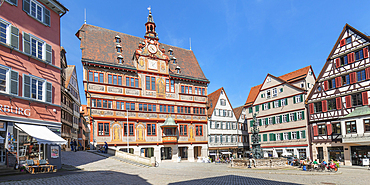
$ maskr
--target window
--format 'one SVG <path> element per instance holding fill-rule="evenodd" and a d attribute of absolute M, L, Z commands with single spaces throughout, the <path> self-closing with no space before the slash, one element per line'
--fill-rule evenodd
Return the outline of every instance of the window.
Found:
<path fill-rule="evenodd" d="M 156 90 L 155 87 L 155 77 L 146 76 L 146 90 L 154 90 L 152 91 Z"/>
<path fill-rule="evenodd" d="M 224 99 L 220 99 L 220 105 L 225 106 L 226 106 L 226 100 Z"/>
<path fill-rule="evenodd" d="M 328 85 L 329 89 L 333 89 L 336 88 L 335 77 L 334 79 L 328 80 Z"/>
<path fill-rule="evenodd" d="M 296 120 L 295 117 L 294 113 L 289 113 L 289 120 L 292 121 Z"/>
<path fill-rule="evenodd" d="M 104 83 L 104 74 L 100 72 L 97 72 L 89 71 L 89 81 L 97 82 L 102 83 Z"/>
<path fill-rule="evenodd" d="M 101 136 L 109 136 L 109 135 L 110 131 L 109 133 L 110 128 L 109 127 L 109 123 L 98 123 L 98 135 Z"/>
<path fill-rule="evenodd" d="M 169 113 L 174 113 L 174 106 L 168 105 L 159 105 L 160 111 L 160 112 Z"/>
<path fill-rule="evenodd" d="M 289 134 L 290 133 L 287 132 L 283 133 L 283 140 L 289 140 L 290 138 L 289 139 Z"/>
<path fill-rule="evenodd" d="M 324 124 L 320 125 L 318 125 L 318 134 L 321 135 L 325 135 L 326 133 L 326 125 Z"/>
<path fill-rule="evenodd" d="M 266 94 L 266 98 L 271 98 L 271 91 L 269 90 L 267 90 Z"/>
<path fill-rule="evenodd" d="M 346 44 L 350 44 L 352 41 L 351 36 L 347 38 L 346 39 Z"/>
<path fill-rule="evenodd" d="M 336 134 L 340 135 L 341 133 L 341 126 L 340 122 L 338 123 L 332 123 L 332 130 L 333 128 L 332 134 Z"/>
<path fill-rule="evenodd" d="M 341 66 L 347 65 L 348 63 L 348 58 L 346 54 L 345 56 L 344 56 L 340 58 L 341 64 Z"/>
<path fill-rule="evenodd" d="M 232 122 L 232 129 L 234 129 L 235 131 L 236 127 L 236 122 Z"/>
<path fill-rule="evenodd" d="M 280 107 L 279 104 L 279 100 L 273 102 L 274 104 L 274 106 L 275 108 Z"/>
<path fill-rule="evenodd" d="M 122 76 L 118 75 L 110 74 L 108 74 L 108 83 L 111 84 L 118 85 L 122 85 Z"/>
<path fill-rule="evenodd" d="M 15 27 L 6 21 L 0 18 L 0 43 L 3 43 L 9 45 L 14 48 L 17 49 L 19 48 L 19 29 L 16 27 Z"/>
<path fill-rule="evenodd" d="M 287 122 L 287 115 L 285 114 L 283 115 L 282 116 L 282 121 L 283 123 Z"/>
<path fill-rule="evenodd" d="M 282 136 L 280 134 L 276 134 L 276 141 L 280 141 L 281 140 L 280 136 Z"/>
<path fill-rule="evenodd" d="M 118 45 L 116 47 L 117 52 L 121 53 L 121 47 L 122 46 Z"/>
<path fill-rule="evenodd" d="M 201 125 L 197 125 L 195 126 L 196 128 L 196 136 L 203 136 L 203 126 Z"/>
<path fill-rule="evenodd" d="M 304 83 L 301 83 L 300 87 L 303 88 L 304 88 Z"/>
<path fill-rule="evenodd" d="M 295 103 L 303 102 L 303 100 L 302 95 L 296 95 L 294 98 Z"/>
<path fill-rule="evenodd" d="M 283 92 L 283 88 L 280 88 L 280 93 Z"/>
<path fill-rule="evenodd" d="M 126 102 L 126 110 L 133 110 L 134 112 L 136 105 L 135 107 L 135 103 Z"/>
<path fill-rule="evenodd" d="M 352 106 L 362 106 L 362 94 L 360 93 L 356 93 L 358 94 L 352 94 L 351 96 L 352 102 Z"/>
<path fill-rule="evenodd" d="M 356 60 L 360 60 L 363 59 L 363 50 L 362 49 L 356 52 L 355 53 Z"/>
<path fill-rule="evenodd" d="M 322 102 L 318 102 L 314 103 L 314 111 L 315 113 L 322 112 Z"/>
<path fill-rule="evenodd" d="M 291 132 L 291 138 L 293 139 L 297 139 L 297 132 Z"/>
<path fill-rule="evenodd" d="M 32 56 L 38 59 L 43 60 L 49 63 L 53 62 L 52 61 L 52 49 L 51 45 L 48 44 L 42 40 L 30 34 L 23 32 L 23 52 Z"/>
<path fill-rule="evenodd" d="M 126 86 L 134 87 L 138 88 L 139 87 L 139 83 L 138 80 L 139 82 L 138 78 L 128 77 L 126 77 Z"/>
<path fill-rule="evenodd" d="M 286 100 L 288 99 L 281 99 L 281 106 L 285 106 L 286 104 Z"/>
<path fill-rule="evenodd" d="M 156 112 L 156 105 L 154 104 L 145 104 L 139 103 L 139 111 L 143 111 Z"/>
<path fill-rule="evenodd" d="M 273 122 L 273 117 L 269 117 L 268 119 L 268 123 L 266 124 L 272 124 Z"/>
<path fill-rule="evenodd" d="M 147 122 L 147 136 L 156 136 L 156 124 L 148 124 Z M 126 125 L 127 127 L 127 124 Z"/>
<path fill-rule="evenodd" d="M 216 123 L 216 129 L 220 129 L 221 124 L 218 120 Z"/>
<path fill-rule="evenodd" d="M 278 116 L 275 116 L 275 122 L 276 124 L 281 123 L 281 119 L 280 118 L 282 117 Z"/>
<path fill-rule="evenodd" d="M 23 10 L 29 15 L 42 23 L 46 24 L 46 25 L 50 26 L 50 11 L 45 7 L 36 1 L 34 0 L 23 0 Z"/>
<path fill-rule="evenodd" d="M 346 122 L 346 132 L 347 134 L 352 133 L 357 133 L 356 122 L 357 121 L 350 121 Z"/>
<path fill-rule="evenodd" d="M 272 91 L 272 96 L 275 97 L 277 96 L 277 88 L 273 88 Z"/>
<path fill-rule="evenodd" d="M 297 115 L 298 120 L 303 120 L 303 113 L 305 112 L 301 111 L 303 112 L 298 112 L 296 113 Z"/>
<path fill-rule="evenodd" d="M 262 125 L 266 125 L 266 119 L 262 119 L 261 122 L 262 120 Z"/>
<path fill-rule="evenodd" d="M 356 72 L 357 74 L 357 82 L 361 81 L 366 80 L 365 70 L 363 70 Z"/>
<path fill-rule="evenodd" d="M 23 97 L 25 97 L 43 101 L 51 103 L 52 101 L 52 84 L 44 79 L 30 75 L 23 74 Z"/>
<path fill-rule="evenodd" d="M 179 113 L 190 114 L 191 112 L 191 108 L 189 107 L 182 106 L 178 106 L 177 109 L 178 114 Z"/>
<path fill-rule="evenodd" d="M 364 132 L 366 132 L 370 131 L 370 120 L 369 119 L 365 119 L 364 122 Z"/>
<path fill-rule="evenodd" d="M 11 70 L 11 68 L 4 66 L 0 64 L 0 92 L 9 93 L 14 95 L 18 95 L 18 82 L 19 84 L 18 72 Z"/>
<path fill-rule="evenodd" d="M 192 94 L 192 86 L 181 85 L 181 93 L 188 94 Z M 200 87 L 199 90 L 201 89 Z"/>
<path fill-rule="evenodd" d="M 174 81 L 175 80 L 172 80 L 166 79 L 166 92 L 169 92 L 174 93 L 175 92 Z"/>
<path fill-rule="evenodd" d="M 249 109 L 249 113 L 253 113 L 253 108 L 251 107 L 247 108 Z"/>
<path fill-rule="evenodd" d="M 226 129 L 226 123 L 225 122 L 221 122 L 221 129 Z"/>
<path fill-rule="evenodd" d="M 129 127 L 128 125 L 129 129 L 129 136 L 134 136 L 134 124 L 133 123 L 129 123 Z M 127 136 L 127 123 L 125 123 L 124 126 L 124 136 Z"/>
<path fill-rule="evenodd" d="M 345 85 L 351 84 L 350 83 L 350 79 L 349 74 L 342 76 L 342 84 Z"/>
<path fill-rule="evenodd" d="M 332 110 L 336 110 L 336 99 L 335 98 L 333 99 L 327 100 L 327 104 L 328 108 L 327 110 L 329 111 Z"/>

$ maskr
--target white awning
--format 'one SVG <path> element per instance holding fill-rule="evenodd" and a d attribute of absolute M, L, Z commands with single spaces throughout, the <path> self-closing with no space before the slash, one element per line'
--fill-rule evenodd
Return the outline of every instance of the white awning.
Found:
<path fill-rule="evenodd" d="M 209 153 L 210 156 L 215 155 L 217 154 L 215 153 Z"/>
<path fill-rule="evenodd" d="M 0 143 L 4 143 L 4 138 L 0 136 Z"/>
<path fill-rule="evenodd" d="M 15 123 L 16 126 L 23 131 L 37 140 L 38 144 L 53 144 L 58 145 L 67 144 L 67 141 L 62 138 L 56 134 L 46 127 L 45 126 L 41 126 L 35 125 L 25 124 Z"/>
<path fill-rule="evenodd" d="M 220 152 L 224 155 L 229 154 L 233 154 L 230 152 Z"/>

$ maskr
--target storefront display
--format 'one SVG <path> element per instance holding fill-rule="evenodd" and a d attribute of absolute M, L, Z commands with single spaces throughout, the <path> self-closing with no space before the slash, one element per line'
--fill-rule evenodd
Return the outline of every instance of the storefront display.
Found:
<path fill-rule="evenodd" d="M 362 166 L 363 164 L 363 159 L 367 159 L 370 158 L 370 146 L 352 146 L 351 149 L 351 159 L 352 165 L 358 165 Z"/>
<path fill-rule="evenodd" d="M 326 148 L 328 149 L 328 156 L 329 154 L 328 159 L 331 160 L 337 161 L 339 160 L 340 162 L 344 162 L 344 153 L 343 146 L 340 146 L 336 147 L 330 147 Z"/>

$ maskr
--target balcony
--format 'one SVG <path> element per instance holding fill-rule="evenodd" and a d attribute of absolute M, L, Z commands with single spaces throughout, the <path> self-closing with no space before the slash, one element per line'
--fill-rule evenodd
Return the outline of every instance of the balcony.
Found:
<path fill-rule="evenodd" d="M 177 136 L 162 136 L 162 142 L 165 143 L 177 143 L 178 139 L 177 140 Z"/>

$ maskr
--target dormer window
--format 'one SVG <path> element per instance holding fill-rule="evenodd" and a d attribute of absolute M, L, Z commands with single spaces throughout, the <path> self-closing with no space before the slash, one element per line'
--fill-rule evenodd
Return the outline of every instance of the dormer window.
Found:
<path fill-rule="evenodd" d="M 173 50 L 171 48 L 168 50 L 169 54 L 169 55 L 173 55 Z"/>
<path fill-rule="evenodd" d="M 119 64 L 122 64 L 123 62 L 123 58 L 120 54 L 117 58 Z"/>
<path fill-rule="evenodd" d="M 173 60 L 173 64 L 176 64 L 176 59 L 177 61 L 176 57 L 173 57 L 172 60 Z"/>
<path fill-rule="evenodd" d="M 269 76 L 266 80 L 267 82 L 271 82 L 271 78 Z"/>
<path fill-rule="evenodd" d="M 118 43 L 122 42 L 121 41 L 120 37 L 118 35 L 116 36 L 115 37 L 115 41 Z"/>
<path fill-rule="evenodd" d="M 179 66 L 177 66 L 176 69 L 175 69 L 177 74 L 180 74 L 181 70 Z"/>
<path fill-rule="evenodd" d="M 122 46 L 118 45 L 116 47 L 117 52 L 121 53 L 121 47 Z"/>

